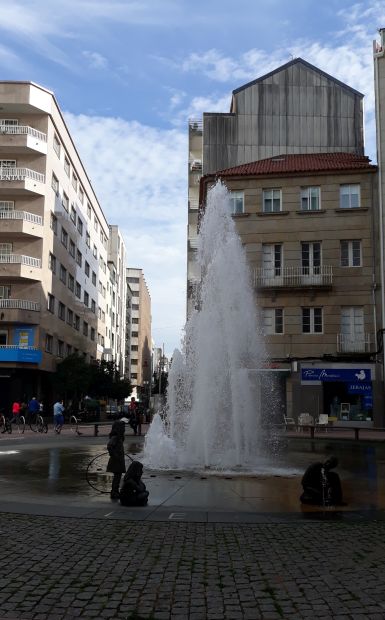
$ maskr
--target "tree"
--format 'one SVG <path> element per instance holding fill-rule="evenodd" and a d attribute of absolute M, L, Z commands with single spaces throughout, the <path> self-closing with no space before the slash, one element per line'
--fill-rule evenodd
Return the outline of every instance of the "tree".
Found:
<path fill-rule="evenodd" d="M 53 385 L 57 395 L 64 398 L 65 400 L 70 399 L 73 401 L 78 402 L 88 391 L 91 375 L 90 365 L 85 362 L 83 357 L 76 354 L 72 354 L 58 364 L 56 372 L 53 376 Z"/>

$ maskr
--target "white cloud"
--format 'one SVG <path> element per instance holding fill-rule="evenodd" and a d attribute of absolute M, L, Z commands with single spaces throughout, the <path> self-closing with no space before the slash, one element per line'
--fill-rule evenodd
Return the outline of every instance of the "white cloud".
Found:
<path fill-rule="evenodd" d="M 186 173 L 187 132 L 155 129 L 136 122 L 128 122 L 122 119 L 96 116 L 77 115 L 66 113 L 65 118 L 108 221 L 119 225 L 125 238 L 129 265 L 143 268 L 151 293 L 154 334 L 158 344 L 164 342 L 170 352 L 179 345 L 181 332 L 185 317 L 186 273 L 187 180 Z"/>
<path fill-rule="evenodd" d="M 99 70 L 100 69 L 106 69 L 108 66 L 108 62 L 106 58 L 104 56 L 97 52 L 93 52 L 86 50 L 82 52 L 83 55 L 87 60 L 91 68 Z"/>

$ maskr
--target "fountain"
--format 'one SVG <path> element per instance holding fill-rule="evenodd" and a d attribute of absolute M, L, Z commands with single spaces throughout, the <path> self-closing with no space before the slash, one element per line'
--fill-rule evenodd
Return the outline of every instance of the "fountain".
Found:
<path fill-rule="evenodd" d="M 197 469 L 208 468 L 218 470 L 254 469 L 269 457 L 269 432 L 261 431 L 267 427 L 262 413 L 266 408 L 271 420 L 276 401 L 269 373 L 262 371 L 266 361 L 263 339 L 257 319 L 257 310 L 246 257 L 232 217 L 229 191 L 220 181 L 209 191 L 207 204 L 200 228 L 197 257 L 202 278 L 195 300 L 195 309 L 186 325 L 182 351 L 174 351 L 169 377 L 165 416 L 155 415 L 145 441 L 143 460 L 147 466 L 157 469 Z"/>

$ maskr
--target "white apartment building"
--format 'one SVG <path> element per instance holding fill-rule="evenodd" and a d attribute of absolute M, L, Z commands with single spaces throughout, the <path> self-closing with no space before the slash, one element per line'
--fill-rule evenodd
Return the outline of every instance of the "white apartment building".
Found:
<path fill-rule="evenodd" d="M 106 349 L 105 354 L 114 361 L 122 378 L 125 376 L 125 351 L 126 329 L 126 294 L 127 286 L 125 272 L 126 266 L 126 250 L 123 238 L 117 225 L 109 225 L 108 267 L 110 276 L 107 288 L 107 313 L 109 318 L 108 325 L 106 325 Z"/>
<path fill-rule="evenodd" d="M 0 406 L 8 407 L 13 398 L 25 399 L 34 395 L 48 399 L 50 392 L 49 376 L 59 361 L 72 353 L 82 354 L 88 362 L 102 358 L 106 347 L 114 339 L 116 354 L 125 338 L 121 329 L 124 321 L 116 320 L 109 339 L 110 324 L 108 294 L 110 284 L 109 253 L 109 227 L 53 93 L 34 83 L 3 81 L 0 85 L 0 399 Z M 115 300 L 118 310 L 125 308 L 123 278 L 124 262 L 124 247 L 115 254 L 110 251 L 111 265 L 117 260 Z M 120 238 L 114 227 L 113 238 Z"/>
<path fill-rule="evenodd" d="M 142 269 L 136 268 L 126 268 L 127 285 L 131 288 L 132 293 L 131 316 L 131 342 L 130 347 L 131 357 L 130 361 L 131 367 L 131 373 L 130 377 L 133 388 L 133 395 L 140 396 L 143 390 L 148 389 L 151 379 L 151 362 L 152 358 L 151 351 L 151 300 L 149 292 Z"/>

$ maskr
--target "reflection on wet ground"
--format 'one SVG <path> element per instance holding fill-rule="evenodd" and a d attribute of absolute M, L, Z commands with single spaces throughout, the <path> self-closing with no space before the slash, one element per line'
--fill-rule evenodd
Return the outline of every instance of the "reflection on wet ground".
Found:
<path fill-rule="evenodd" d="M 292 439 L 273 457 L 271 468 L 262 467 L 259 473 L 235 472 L 225 472 L 219 477 L 208 470 L 196 473 L 176 471 L 160 472 L 145 468 L 144 481 L 150 493 L 149 507 L 145 510 L 169 509 L 176 508 L 188 511 L 226 511 L 242 513 L 299 513 L 302 509 L 298 499 L 301 491 L 300 482 L 303 471 L 312 461 L 323 460 L 333 453 L 340 461 L 339 471 L 347 504 L 343 511 L 372 511 L 385 509 L 385 445 L 378 442 L 369 443 L 338 441 L 309 441 L 301 439 Z M 105 473 L 108 456 L 105 450 L 105 443 L 96 440 L 76 438 L 61 441 L 49 437 L 38 443 L 8 442 L 0 448 L 0 480 L 2 502 L 14 502 L 85 507 L 91 509 L 109 503 L 110 475 Z M 130 439 L 126 444 L 127 453 L 133 457 L 141 452 L 142 442 Z M 316 508 L 305 507 L 306 512 L 320 510 Z"/>

